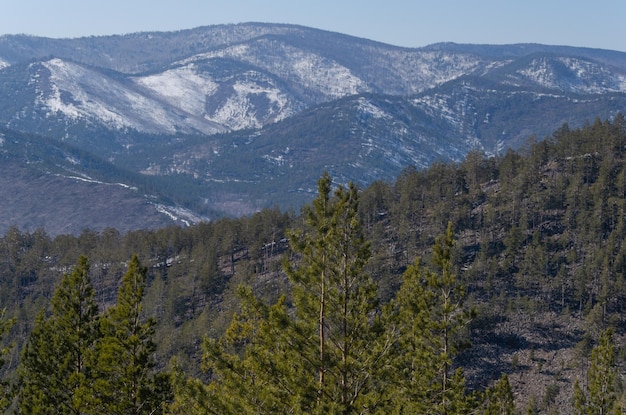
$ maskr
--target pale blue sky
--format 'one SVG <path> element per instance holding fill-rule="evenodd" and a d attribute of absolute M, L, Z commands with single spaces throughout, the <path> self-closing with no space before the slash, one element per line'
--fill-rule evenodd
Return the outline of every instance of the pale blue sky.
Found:
<path fill-rule="evenodd" d="M 461 43 L 498 44 L 527 42 L 559 45 L 582 46 L 626 51 L 626 0 L 462 0 L 435 0 L 431 1 L 409 0 L 313 0 L 304 2 L 299 0 L 16 0 L 0 0 L 0 35 L 23 33 L 57 38 L 129 33 L 143 31 L 168 31 L 215 24 L 249 22 L 293 23 L 353 35 L 400 46 L 419 47 L 438 42 L 449 41 Z"/>

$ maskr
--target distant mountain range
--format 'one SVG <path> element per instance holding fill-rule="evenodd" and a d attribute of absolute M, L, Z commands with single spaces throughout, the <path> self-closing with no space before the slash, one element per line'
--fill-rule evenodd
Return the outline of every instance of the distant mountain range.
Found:
<path fill-rule="evenodd" d="M 437 161 L 460 161 L 472 149 L 494 156 L 523 146 L 530 136 L 541 140 L 566 123 L 573 127 L 626 112 L 626 53 L 604 50 L 531 44 L 493 46 L 442 43 L 412 50 L 301 26 L 249 23 L 196 28 L 191 30 L 70 39 L 51 39 L 20 35 L 0 37 L 0 185 L 5 196 L 0 199 L 0 232 L 11 226 L 28 229 L 41 227 L 53 234 L 111 227 L 125 230 L 191 223 L 227 215 L 247 214 L 267 206 L 296 207 L 310 199 L 318 177 L 326 169 L 340 182 L 354 181 L 364 186 L 375 180 L 391 180 L 407 167 L 424 168 Z"/>

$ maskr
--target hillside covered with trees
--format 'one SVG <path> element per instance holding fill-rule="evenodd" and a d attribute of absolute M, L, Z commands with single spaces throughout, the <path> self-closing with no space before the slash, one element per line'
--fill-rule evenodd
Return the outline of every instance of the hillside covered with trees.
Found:
<path fill-rule="evenodd" d="M 37 366 L 49 355 L 87 356 L 64 378 L 75 382 L 55 397 L 74 406 L 62 413 L 100 413 L 122 377 L 115 365 L 127 351 L 145 346 L 135 374 L 141 374 L 143 392 L 126 396 L 143 397 L 165 413 L 611 413 L 626 405 L 620 374 L 624 366 L 626 245 L 626 122 L 621 115 L 610 121 L 599 120 L 575 130 L 565 125 L 546 139 L 531 138 L 523 148 L 489 159 L 474 151 L 458 164 L 440 163 L 423 170 L 408 168 L 392 183 L 379 181 L 361 190 L 349 185 L 337 185 L 325 173 L 319 181 L 318 197 L 300 213 L 267 209 L 247 217 L 221 220 L 184 228 L 177 227 L 121 233 L 115 230 L 49 237 L 44 231 L 26 232 L 13 228 L 0 239 L 0 307 L 5 309 L 3 377 L 12 393 L 5 401 L 10 411 L 47 413 L 39 391 L 37 377 L 55 369 Z M 78 276 L 89 289 L 77 294 L 91 328 L 71 335 L 66 319 Z"/>

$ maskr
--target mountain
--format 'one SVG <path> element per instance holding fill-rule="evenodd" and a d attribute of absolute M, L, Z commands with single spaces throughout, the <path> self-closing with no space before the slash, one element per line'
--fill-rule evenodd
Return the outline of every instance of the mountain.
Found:
<path fill-rule="evenodd" d="M 108 184 L 110 172 L 117 172 L 138 202 L 186 212 L 189 221 L 250 213 L 267 206 L 297 207 L 311 198 L 317 177 L 326 169 L 340 181 L 353 180 L 364 186 L 376 180 L 391 180 L 409 165 L 422 168 L 438 161 L 459 161 L 473 149 L 493 156 L 524 146 L 531 136 L 540 140 L 565 124 L 578 127 L 597 118 L 610 119 L 626 109 L 626 53 L 605 50 L 531 44 L 507 45 L 464 45 L 445 43 L 410 49 L 301 26 L 277 24 L 250 23 L 204 27 L 176 32 L 156 32 L 72 39 L 51 39 L 20 35 L 0 37 L 0 122 L 10 133 L 37 137 L 37 142 L 65 146 L 81 156 L 108 163 L 104 173 L 80 161 L 72 168 L 84 176 Z M 29 228 L 40 226 L 61 231 L 77 232 L 44 216 L 28 220 L 4 213 L 0 223 Z M 42 153 L 43 164 L 16 162 L 34 174 L 53 175 L 52 160 Z M 82 211 L 80 228 L 118 226 L 114 221 L 89 222 L 89 209 L 81 203 L 71 211 Z M 147 226 L 139 217 L 128 221 L 127 229 Z M 34 181 L 32 192 L 46 195 L 45 186 Z M 10 209 L 22 210 L 27 198 L 22 196 Z M 57 194 L 60 205 L 72 206 L 71 198 Z M 170 217 L 157 211 L 158 223 L 172 223 Z M 81 188 L 77 193 L 89 195 L 93 190 Z"/>
<path fill-rule="evenodd" d="M 30 229 L 44 228 L 51 235 L 66 234 L 77 234 L 88 228 L 100 230 L 111 226 L 122 232 L 133 230 L 138 228 L 155 229 L 174 224 L 186 225 L 205 219 L 183 209 L 171 207 L 149 194 L 152 189 L 160 187 L 162 183 L 152 182 L 134 173 L 120 170 L 113 165 L 90 154 L 66 144 L 43 138 L 0 128 L 0 186 L 3 196 L 0 200 L 0 228 L 4 230 L 14 226 Z"/>

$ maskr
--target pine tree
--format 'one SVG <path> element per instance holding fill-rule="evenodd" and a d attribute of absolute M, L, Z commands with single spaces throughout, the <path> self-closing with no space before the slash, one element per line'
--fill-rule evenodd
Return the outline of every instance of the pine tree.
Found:
<path fill-rule="evenodd" d="M 391 318 L 397 321 L 398 329 L 398 357 L 395 362 L 398 378 L 397 404 L 396 413 L 426 413 L 431 401 L 430 393 L 431 387 L 436 370 L 436 358 L 435 351 L 428 345 L 427 331 L 430 324 L 430 311 L 434 306 L 435 302 L 434 293 L 426 288 L 426 281 L 430 271 L 422 267 L 418 258 L 403 274 L 403 283 L 396 297 L 396 303 L 391 308 L 395 316 Z"/>
<path fill-rule="evenodd" d="M 612 330 L 608 329 L 601 334 L 599 338 L 598 343 L 592 350 L 590 360 L 590 366 L 587 372 L 587 382 L 585 386 L 581 387 L 580 382 L 576 379 L 574 390 L 574 404 L 577 415 L 596 415 L 619 414 L 621 411 L 617 398 L 617 393 L 618 371 L 615 362 L 615 348 L 612 337 Z"/>
<path fill-rule="evenodd" d="M 303 371 L 302 361 L 296 358 L 296 345 L 290 336 L 291 326 L 283 296 L 275 305 L 267 306 L 254 295 L 250 286 L 240 286 L 238 292 L 242 302 L 241 311 L 233 319 L 224 336 L 219 339 L 205 338 L 203 342 L 203 369 L 212 375 L 211 381 L 204 389 L 204 396 L 198 396 L 198 385 L 192 382 L 188 383 L 188 394 L 195 401 L 177 402 L 178 407 L 197 406 L 202 409 L 201 413 L 228 414 L 276 414 L 296 411 L 307 390 L 306 378 L 302 377 Z"/>
<path fill-rule="evenodd" d="M 91 394 L 90 411 L 95 414 L 157 414 L 162 413 L 164 403 L 169 400 L 170 388 L 167 377 L 154 372 L 155 365 L 154 356 L 156 345 L 153 340 L 155 322 L 151 318 L 143 322 L 142 303 L 146 282 L 147 269 L 141 266 L 137 256 L 133 254 L 118 292 L 117 303 L 107 311 L 100 321 L 101 338 L 97 343 L 95 357 L 97 378 L 91 389 L 85 393 Z"/>
<path fill-rule="evenodd" d="M 332 179 L 326 173 L 318 182 L 319 196 L 304 211 L 304 230 L 290 233 L 290 241 L 297 259 L 295 264 L 285 263 L 285 270 L 291 282 L 291 308 L 285 296 L 270 307 L 254 296 L 249 286 L 239 290 L 244 304 L 224 337 L 218 340 L 204 339 L 206 368 L 213 374 L 213 381 L 208 386 L 208 394 L 214 397 L 210 413 L 308 413 L 327 414 L 374 413 L 384 407 L 386 393 L 383 372 L 390 358 L 391 342 L 384 332 L 381 320 L 377 314 L 376 285 L 363 269 L 370 256 L 369 246 L 363 238 L 358 212 L 358 192 L 355 186 L 341 187 L 331 194 Z"/>
<path fill-rule="evenodd" d="M 465 289 L 458 281 L 453 269 L 452 252 L 454 241 L 452 225 L 448 224 L 446 233 L 436 239 L 433 251 L 433 264 L 438 268 L 438 272 L 434 272 L 420 264 L 419 258 L 404 272 L 402 285 L 397 295 L 394 308 L 399 332 L 399 357 L 395 360 L 400 376 L 398 394 L 401 404 L 398 408 L 398 413 L 433 413 L 444 414 L 465 413 L 469 404 L 465 397 L 465 382 L 461 369 L 453 370 L 453 359 L 466 344 L 463 340 L 463 331 L 474 316 L 474 311 L 464 307 Z"/>
<path fill-rule="evenodd" d="M 2 379 L 0 382 L 0 412 L 4 412 L 11 403 L 13 398 L 12 387 L 9 381 Z M 16 318 L 11 318 L 9 319 L 5 318 L 5 310 L 0 311 L 0 341 L 5 340 L 7 335 L 16 322 Z M 4 366 L 6 357 L 9 353 L 12 347 L 8 346 L 0 349 L 0 367 Z"/>
<path fill-rule="evenodd" d="M 306 233 L 292 234 L 290 239 L 295 251 L 302 257 L 297 267 L 285 266 L 293 286 L 294 302 L 297 312 L 295 322 L 302 342 L 312 339 L 316 339 L 305 347 L 318 356 L 305 355 L 306 359 L 315 362 L 311 369 L 317 372 L 316 400 L 314 407 L 323 412 L 325 408 L 338 407 L 341 413 L 360 412 L 362 407 L 377 408 L 381 403 L 381 391 L 373 387 L 373 375 L 378 374 L 390 344 L 383 334 L 381 321 L 376 316 L 376 283 L 362 270 L 371 256 L 369 245 L 364 239 L 358 214 L 359 196 L 354 184 L 345 189 L 340 187 L 335 191 L 334 198 L 330 198 L 330 177 L 326 174 L 319 181 L 319 196 L 314 202 L 312 208 L 305 209 Z M 317 322 L 312 331 L 311 322 Z"/>
<path fill-rule="evenodd" d="M 87 406 L 79 391 L 93 380 L 93 373 L 88 361 L 88 357 L 98 337 L 98 308 L 95 298 L 95 293 L 89 278 L 89 263 L 87 257 L 81 256 L 77 265 L 69 275 L 65 273 L 51 300 L 51 313 L 48 317 L 43 310 L 39 314 L 29 340 L 22 353 L 21 363 L 18 371 L 20 380 L 19 401 L 20 412 L 24 414 L 82 414 Z"/>
<path fill-rule="evenodd" d="M 208 390 L 207 385 L 198 379 L 189 378 L 179 366 L 175 364 L 172 373 L 172 381 L 173 397 L 172 401 L 167 407 L 165 412 L 169 415 L 201 415 L 213 413 L 210 401 L 212 397 Z"/>
<path fill-rule="evenodd" d="M 488 389 L 485 394 L 485 398 L 483 415 L 513 415 L 515 411 L 514 397 L 508 380 L 508 376 L 504 374 L 493 387 Z"/>

